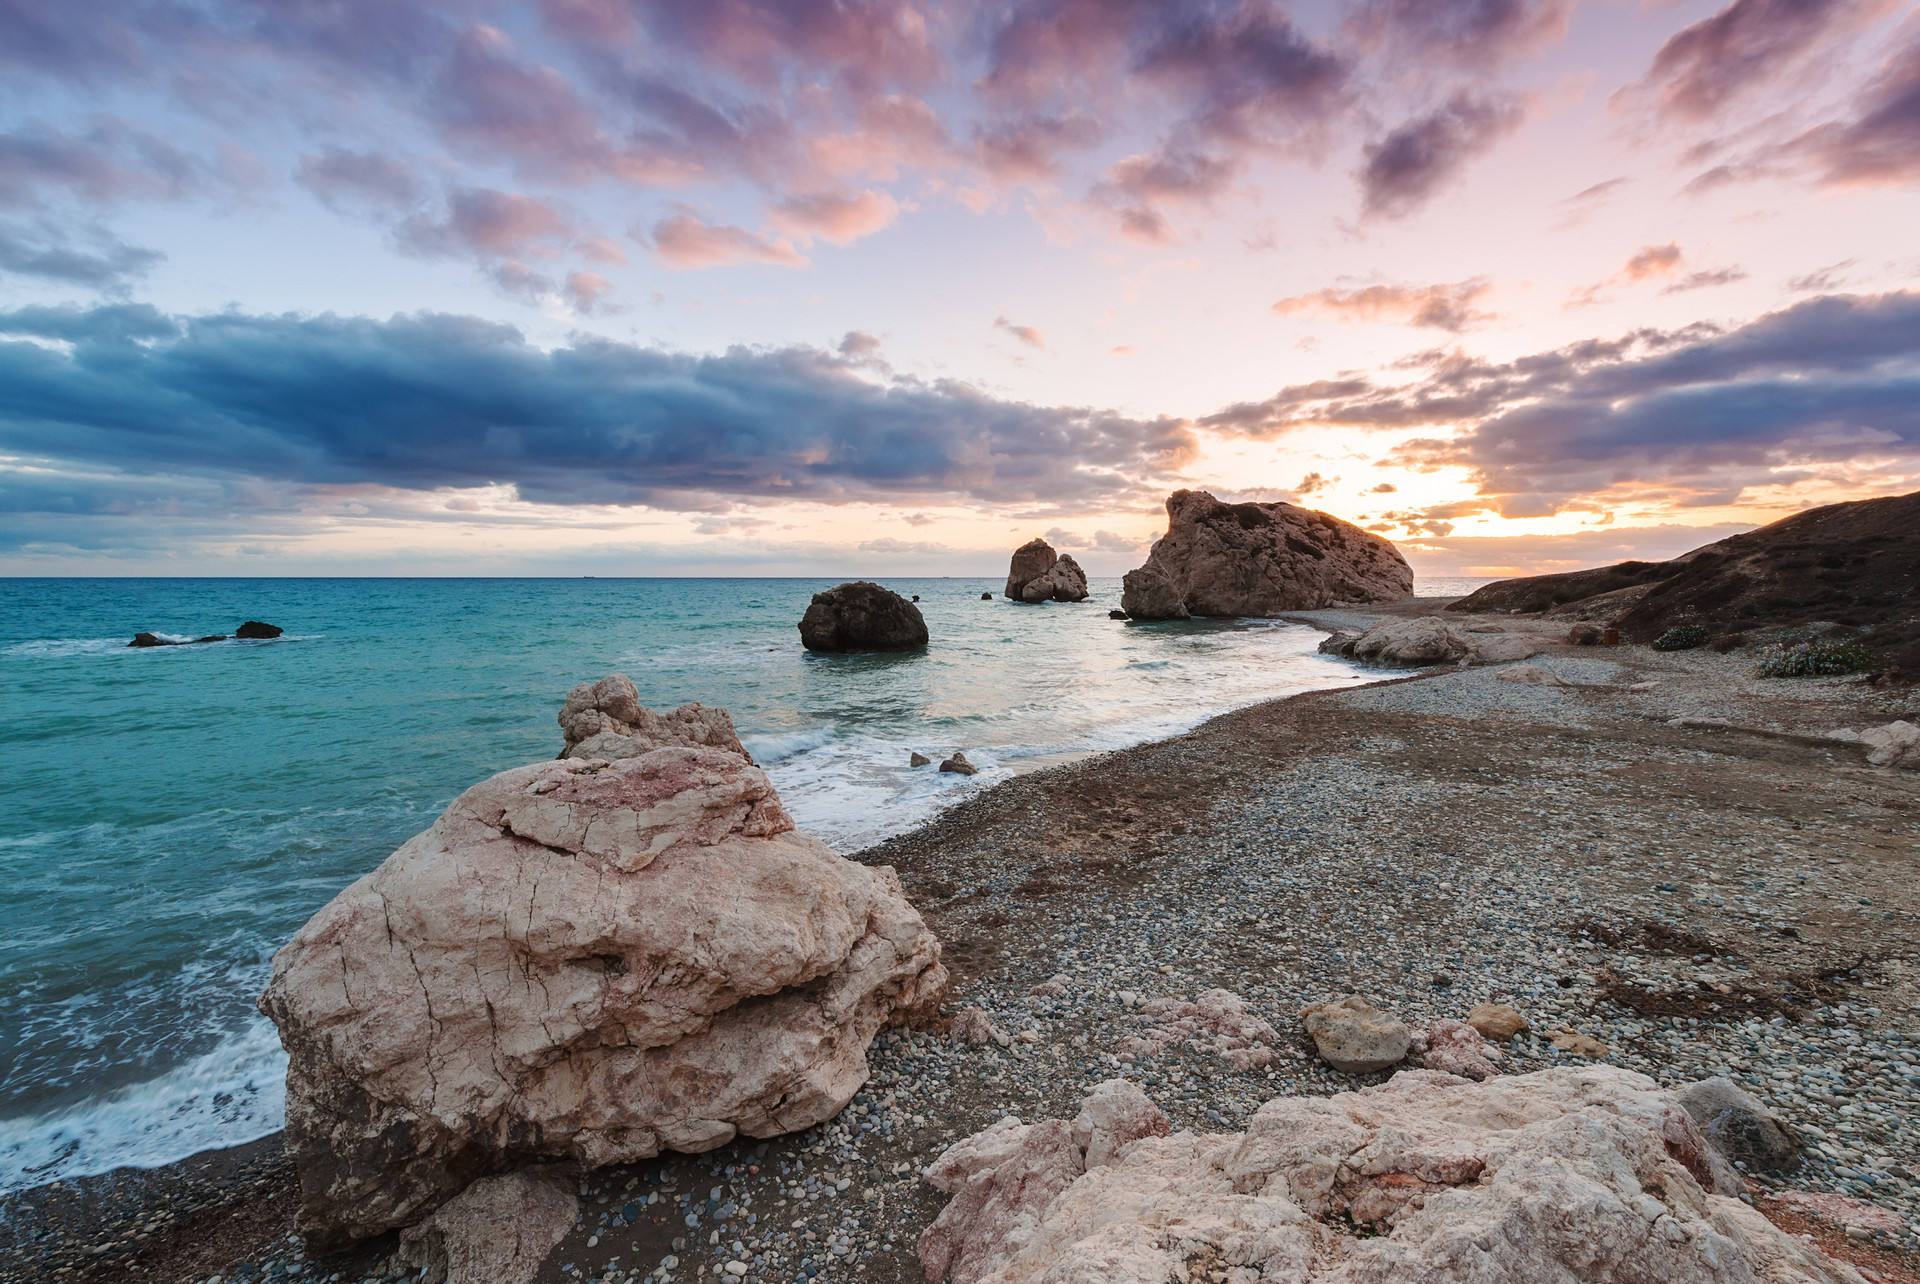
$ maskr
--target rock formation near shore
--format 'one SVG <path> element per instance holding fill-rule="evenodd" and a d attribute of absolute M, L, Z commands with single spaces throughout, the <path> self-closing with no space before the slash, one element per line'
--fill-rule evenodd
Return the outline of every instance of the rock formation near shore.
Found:
<path fill-rule="evenodd" d="M 1005 596 L 1013 600 L 1036 603 L 1052 600 L 1076 602 L 1085 600 L 1089 594 L 1085 573 L 1070 555 L 1059 555 L 1044 538 L 1035 538 L 1015 551 L 1011 558 L 1009 574 L 1005 587 Z"/>
<path fill-rule="evenodd" d="M 917 605 L 873 582 L 857 580 L 814 595 L 798 626 L 804 648 L 815 652 L 838 653 L 913 650 L 928 644 L 929 632 Z"/>
<path fill-rule="evenodd" d="M 663 714 L 642 706 L 636 686 L 625 674 L 615 674 L 591 683 L 580 683 L 570 690 L 557 718 L 566 740 L 559 757 L 614 760 L 632 757 L 664 747 L 690 746 L 708 747 L 738 754 L 752 762 L 752 758 L 739 739 L 728 710 L 692 702 Z"/>
<path fill-rule="evenodd" d="M 1554 616 L 1614 623 L 1630 642 L 1647 642 L 1676 626 L 1699 625 L 1719 634 L 1820 620 L 1859 627 L 1863 644 L 1888 653 L 1904 668 L 1920 672 L 1920 492 L 1903 496 L 1842 503 L 1809 510 L 1702 547 L 1665 562 L 1626 562 L 1589 570 L 1503 580 L 1485 586 L 1446 608 L 1458 612 L 1551 612 Z"/>
<path fill-rule="evenodd" d="M 1687 1111 L 1646 1076 L 1609 1068 L 1557 1069 L 1477 1083 L 1432 1070 L 1403 1071 L 1387 1083 L 1327 1098 L 1283 1097 L 1262 1105 L 1244 1133 L 1160 1135 L 1138 1126 L 1132 1139 L 1109 1139 L 1098 1166 L 1065 1121 L 1003 1121 L 949 1149 L 928 1171 L 928 1180 L 954 1197 L 919 1243 L 929 1281 L 980 1284 L 1276 1280 L 1354 1284 L 1579 1280 L 1594 1284 L 1724 1284 L 1863 1284 L 1861 1275 L 1778 1229 L 1737 1198 L 1744 1185 L 1711 1151 Z M 1113 1114 L 1151 1122 L 1139 1107 Z"/>
<path fill-rule="evenodd" d="M 1223 504 L 1208 492 L 1180 490 L 1168 497 L 1169 530 L 1153 547 L 1145 565 L 1125 577 L 1122 608 L 1137 619 L 1184 618 L 1188 616 L 1270 616 L 1284 611 L 1318 609 L 1338 604 L 1395 601 L 1412 593 L 1413 574 L 1393 543 L 1327 514 L 1284 503 Z"/>
<path fill-rule="evenodd" d="M 866 1048 L 879 1028 L 928 1015 L 947 985 L 936 942 L 889 868 L 857 865 L 795 829 L 766 777 L 737 751 L 683 744 L 609 761 L 574 757 L 508 770 L 465 791 L 435 823 L 326 905 L 279 953 L 260 1008 L 275 1021 L 289 1055 L 287 1135 L 301 1179 L 301 1226 L 316 1247 L 332 1247 L 420 1220 L 479 1177 L 538 1159 L 566 1159 L 594 1167 L 803 1129 L 838 1113 L 867 1077 Z"/>

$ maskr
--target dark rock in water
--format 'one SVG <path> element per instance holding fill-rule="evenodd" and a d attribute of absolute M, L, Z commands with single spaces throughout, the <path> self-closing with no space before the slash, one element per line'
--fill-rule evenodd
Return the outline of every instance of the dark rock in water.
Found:
<path fill-rule="evenodd" d="M 155 634 L 148 632 L 142 632 L 137 634 L 127 646 L 137 648 L 169 646 L 178 644 L 158 638 Z"/>
<path fill-rule="evenodd" d="M 963 751 L 956 751 L 951 757 L 941 762 L 938 769 L 941 772 L 948 772 L 971 776 L 977 774 L 978 768 L 968 761 Z"/>
<path fill-rule="evenodd" d="M 1128 614 L 1123 610 L 1114 609 L 1109 611 L 1109 619 L 1125 620 L 1129 618 Z"/>
<path fill-rule="evenodd" d="M 1319 653 L 1332 655 L 1343 658 L 1353 658 L 1356 644 L 1363 635 L 1358 632 L 1342 630 L 1335 632 L 1321 642 L 1317 648 Z"/>
<path fill-rule="evenodd" d="M 917 751 L 913 751 L 910 756 L 910 766 L 916 768 L 931 764 L 931 759 Z"/>
<path fill-rule="evenodd" d="M 1665 562 L 1622 562 L 1609 567 L 1494 582 L 1445 608 L 1455 612 L 1540 612 L 1612 623 L 1628 641 L 1648 642 L 1684 626 L 1698 626 L 1711 636 L 1820 620 L 1833 620 L 1861 630 L 1856 640 L 1869 648 L 1892 653 L 1920 643 L 1920 618 L 1911 607 L 1920 596 L 1920 492 L 1903 496 L 1847 502 L 1809 510 L 1702 547 Z"/>
<path fill-rule="evenodd" d="M 989 601 L 993 599 L 993 594 L 990 592 L 982 592 L 980 600 Z"/>
<path fill-rule="evenodd" d="M 197 643 L 218 642 L 216 641 L 228 640 L 227 635 L 209 635 L 194 639 L 193 642 Z"/>
<path fill-rule="evenodd" d="M 249 620 L 241 625 L 233 636 L 244 639 L 269 639 L 281 637 L 283 628 L 257 621 Z"/>
<path fill-rule="evenodd" d="M 915 603 L 919 602 L 921 600 L 918 594 L 911 597 L 911 601 Z"/>
<path fill-rule="evenodd" d="M 815 595 L 798 626 L 805 649 L 830 653 L 913 650 L 928 644 L 929 636 L 923 616 L 911 602 L 879 585 L 864 581 L 847 583 Z"/>
<path fill-rule="evenodd" d="M 1032 604 L 1050 600 L 1073 602 L 1084 601 L 1089 594 L 1085 573 L 1072 557 L 1059 555 L 1045 539 L 1035 538 L 1015 551 L 1011 558 L 1009 576 L 1004 590 L 1007 598 Z"/>

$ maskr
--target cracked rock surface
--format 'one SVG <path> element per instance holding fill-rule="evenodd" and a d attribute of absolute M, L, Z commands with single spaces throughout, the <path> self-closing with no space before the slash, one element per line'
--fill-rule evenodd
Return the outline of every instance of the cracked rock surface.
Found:
<path fill-rule="evenodd" d="M 868 1077 L 867 1046 L 883 1025 L 929 1011 L 947 986 L 937 943 L 889 867 L 854 864 L 794 827 L 764 775 L 741 755 L 707 747 L 670 747 L 612 761 L 570 758 L 505 771 L 464 792 L 434 824 L 325 906 L 278 955 L 262 1002 L 289 1053 L 287 1135 L 301 1181 L 301 1229 L 315 1246 L 338 1246 L 419 1220 L 478 1178 L 538 1159 L 568 1159 L 590 1168 L 806 1129 L 839 1113 Z"/>

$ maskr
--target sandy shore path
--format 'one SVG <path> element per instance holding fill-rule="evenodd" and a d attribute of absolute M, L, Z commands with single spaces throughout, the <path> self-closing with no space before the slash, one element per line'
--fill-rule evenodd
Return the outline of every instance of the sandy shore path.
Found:
<path fill-rule="evenodd" d="M 1597 1041 L 1603 1059 L 1672 1085 L 1716 1073 L 1734 1076 L 1800 1129 L 1810 1148 L 1795 1187 L 1847 1193 L 1907 1218 L 1904 1228 L 1856 1234 L 1785 1211 L 1756 1183 L 1758 1206 L 1892 1280 L 1915 1277 L 1920 1195 L 1920 996 L 1915 925 L 1920 906 L 1920 774 L 1870 768 L 1856 747 L 1817 738 L 1826 729 L 1915 717 L 1916 697 L 1832 680 L 1758 682 L 1748 656 L 1553 647 L 1536 661 L 1568 686 L 1503 682 L 1497 669 L 1449 670 L 1249 707 L 1175 738 L 1017 778 L 858 858 L 893 865 L 944 941 L 957 980 L 952 1005 L 984 1008 L 1001 1038 L 974 1048 L 928 1032 L 886 1036 L 873 1052 L 874 1080 L 842 1117 L 805 1134 L 591 1175 L 581 1224 L 545 1264 L 544 1280 L 705 1278 L 796 1279 L 922 1280 L 911 1246 L 942 1201 L 916 1174 L 943 1146 L 1007 1113 L 1070 1116 L 1087 1086 L 1120 1073 L 1136 1078 L 1181 1127 L 1228 1130 L 1274 1094 L 1336 1092 L 1365 1082 L 1320 1065 L 1297 1031 L 1301 1004 L 1358 991 L 1416 1023 L 1502 1000 L 1522 1009 L 1537 1035 L 1512 1045 L 1509 1072 L 1580 1060 L 1550 1039 Z M 355 1280 L 391 1277 L 391 1240 L 339 1259 L 306 1262 L 288 1236 L 291 1214 L 271 1148 L 251 1172 L 200 1160 L 229 1184 L 217 1200 L 184 1171 L 115 1175 L 19 1195 L 4 1206 L 6 1279 Z M 1228 989 L 1279 1030 L 1277 1064 L 1237 1071 L 1218 1054 L 1181 1046 L 1127 1062 L 1115 1050 L 1143 1030 L 1139 1004 Z"/>

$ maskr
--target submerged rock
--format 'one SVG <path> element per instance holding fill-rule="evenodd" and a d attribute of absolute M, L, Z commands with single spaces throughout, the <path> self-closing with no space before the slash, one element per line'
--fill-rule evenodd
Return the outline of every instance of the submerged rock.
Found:
<path fill-rule="evenodd" d="M 1393 543 L 1329 515 L 1288 504 L 1226 504 L 1204 491 L 1180 490 L 1168 497 L 1169 530 L 1151 549 L 1146 565 L 1126 577 L 1122 607 L 1136 618 L 1183 618 L 1187 616 L 1269 616 L 1283 611 L 1318 609 L 1340 604 L 1394 601 L 1411 594 L 1414 576 Z M 1152 570 L 1158 578 L 1138 574 Z"/>
<path fill-rule="evenodd" d="M 1474 1083 L 1432 1070 L 1403 1071 L 1386 1084 L 1324 1098 L 1284 1097 L 1263 1104 L 1244 1133 L 1141 1135 L 1115 1145 L 1103 1164 L 1080 1145 L 1080 1121 L 1001 1122 L 950 1147 L 928 1170 L 927 1180 L 954 1197 L 919 1242 L 929 1281 L 979 1284 L 1274 1280 L 1414 1284 L 1574 1280 L 1597 1284 L 1722 1284 L 1859 1284 L 1860 1275 L 1778 1229 L 1740 1200 L 1737 1174 L 1708 1162 L 1709 1149 L 1687 1112 L 1645 1076 L 1608 1068 L 1562 1068 Z M 1090 1118 L 1104 1083 L 1082 1109 Z"/>
<path fill-rule="evenodd" d="M 636 687 L 625 674 L 615 674 L 591 683 L 580 683 L 570 690 L 557 718 L 566 740 L 560 758 L 617 760 L 671 746 L 701 746 L 728 751 L 753 761 L 737 736 L 729 711 L 692 702 L 662 714 L 642 706 Z"/>
<path fill-rule="evenodd" d="M 947 983 L 936 940 L 903 895 L 893 869 L 852 863 L 795 828 L 766 777 L 741 754 L 709 746 L 673 746 L 612 761 L 570 758 L 505 771 L 464 792 L 435 823 L 330 902 L 279 952 L 260 1008 L 276 1023 L 289 1056 L 286 1133 L 301 1183 L 300 1226 L 317 1249 L 340 1245 L 417 1221 L 480 1177 L 543 1158 L 595 1167 L 803 1129 L 838 1114 L 867 1077 L 866 1047 L 880 1028 L 930 1016 Z"/>
<path fill-rule="evenodd" d="M 810 651 L 833 653 L 912 650 L 927 645 L 930 637 L 922 614 L 913 603 L 873 582 L 861 581 L 847 583 L 814 595 L 798 626 L 803 646 Z"/>

